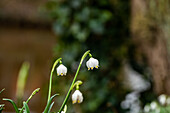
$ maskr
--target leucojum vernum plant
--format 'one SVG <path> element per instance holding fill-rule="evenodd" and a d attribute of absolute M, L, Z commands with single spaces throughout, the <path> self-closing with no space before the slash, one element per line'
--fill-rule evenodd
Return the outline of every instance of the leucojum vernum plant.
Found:
<path fill-rule="evenodd" d="M 88 69 L 89 70 L 93 70 L 94 68 L 98 69 L 99 65 L 99 61 L 97 59 L 93 58 L 91 54 L 90 53 L 90 49 L 83 54 L 83 55 L 81 59 L 78 67 L 73 80 L 68 91 L 62 104 L 60 108 L 57 112 L 58 113 L 66 113 L 67 111 L 67 102 L 70 96 L 71 92 L 75 89 L 75 90 L 72 95 L 72 102 L 73 104 L 78 103 L 82 103 L 83 101 L 83 95 L 79 89 L 81 88 L 79 88 L 82 83 L 82 81 L 78 80 L 76 80 L 80 70 L 80 68 L 86 56 L 88 56 L 90 57 L 88 61 L 87 60 L 86 65 Z M 54 63 L 51 70 L 50 77 L 49 86 L 48 95 L 47 104 L 43 112 L 44 113 L 50 113 L 52 108 L 54 104 L 53 99 L 55 97 L 60 94 L 55 94 L 52 96 L 51 97 L 52 84 L 52 80 L 55 69 L 57 72 L 58 77 L 63 76 L 65 76 L 67 73 L 67 69 L 62 63 L 62 58 L 58 58 Z M 16 113 L 30 113 L 29 106 L 28 108 L 28 103 L 33 96 L 40 90 L 40 88 L 36 88 L 27 100 L 23 102 L 23 106 L 22 108 L 18 108 L 14 101 L 10 99 L 3 98 L 3 100 L 9 101 L 13 106 L 15 110 Z M 58 64 L 58 68 L 57 66 Z"/>

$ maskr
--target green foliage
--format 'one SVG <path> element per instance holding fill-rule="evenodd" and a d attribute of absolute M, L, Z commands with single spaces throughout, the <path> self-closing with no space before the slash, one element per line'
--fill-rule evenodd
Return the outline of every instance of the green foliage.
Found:
<path fill-rule="evenodd" d="M 5 89 L 4 87 L 0 92 L 0 95 Z"/>
<path fill-rule="evenodd" d="M 5 105 L 4 104 L 0 104 L 0 113 L 2 113 L 3 109 L 4 111 L 4 107 Z"/>
<path fill-rule="evenodd" d="M 144 107 L 144 111 L 143 109 L 144 113 L 169 113 L 170 111 L 170 97 L 164 94 L 163 94 L 158 97 L 158 101 L 156 100 L 155 100 L 150 103 L 147 103 Z"/>
<path fill-rule="evenodd" d="M 3 100 L 8 101 L 12 104 L 14 108 L 16 113 L 20 113 L 19 112 L 18 108 L 13 100 L 9 99 L 3 98 Z"/>
<path fill-rule="evenodd" d="M 50 113 L 50 109 L 51 109 L 54 103 L 52 103 L 53 98 L 59 94 L 56 94 L 52 96 L 48 102 L 43 113 Z"/>
<path fill-rule="evenodd" d="M 25 109 L 25 113 L 30 113 L 29 107 L 28 106 L 26 102 L 23 102 L 24 107 Z"/>
<path fill-rule="evenodd" d="M 147 112 L 144 113 L 169 113 L 170 111 L 170 105 L 164 106 L 163 106 L 159 104 L 158 104 L 156 108 L 154 109 L 152 109 Z"/>
<path fill-rule="evenodd" d="M 81 74 L 80 79 L 87 82 L 84 86 L 84 91 L 88 91 L 84 94 L 86 98 L 86 103 L 82 105 L 83 112 L 93 113 L 96 112 L 100 113 L 101 112 L 109 113 L 115 111 L 122 112 L 119 104 L 124 94 L 118 75 L 120 75 L 121 67 L 123 61 L 127 58 L 128 52 L 128 48 L 130 43 L 129 38 L 129 24 L 130 10 L 129 6 L 130 2 L 127 0 L 118 1 L 116 0 L 58 0 L 53 0 L 46 3 L 46 8 L 49 15 L 54 21 L 53 26 L 54 31 L 58 37 L 56 46 L 54 50 L 55 57 L 60 57 L 57 55 L 63 55 L 61 56 L 64 60 L 64 64 L 65 63 L 73 73 L 76 67 L 77 68 L 76 61 L 79 61 L 80 56 L 82 52 L 88 49 L 92 50 L 93 55 L 98 57 L 100 64 L 99 72 L 94 73 L 88 72 L 83 72 L 79 74 Z M 59 84 L 56 86 L 60 88 Z M 56 80 L 57 83 L 59 82 Z M 70 81 L 70 79 L 67 80 Z"/>
<path fill-rule="evenodd" d="M 48 113 L 50 113 L 51 110 L 54 104 L 54 103 L 53 101 L 49 108 Z"/>
<path fill-rule="evenodd" d="M 4 108 L 5 104 L 0 104 L 0 113 L 4 110 Z M 5 89 L 4 87 L 0 92 L 0 95 Z"/>
<path fill-rule="evenodd" d="M 24 94 L 24 90 L 28 75 L 28 74 L 30 67 L 30 63 L 25 61 L 25 63 L 24 61 L 19 71 L 17 83 L 16 95 L 18 102 L 16 103 L 23 104 L 21 102 Z"/>
<path fill-rule="evenodd" d="M 22 102 L 25 103 L 27 104 L 35 94 L 39 92 L 40 88 L 36 88 L 38 89 L 35 89 L 27 100 L 26 102 Z M 24 109 L 25 106 L 23 106 L 20 111 L 22 113 Z"/>
<path fill-rule="evenodd" d="M 24 110 L 26 113 L 30 113 L 29 110 L 29 109 L 27 104 L 30 100 L 40 89 L 41 88 L 36 88 L 38 89 L 35 89 L 27 100 L 26 102 L 23 102 L 23 106 L 20 110 L 19 112 L 19 109 L 13 100 L 9 99 L 3 98 L 3 100 L 8 101 L 12 104 L 14 108 L 16 113 L 22 113 Z"/>

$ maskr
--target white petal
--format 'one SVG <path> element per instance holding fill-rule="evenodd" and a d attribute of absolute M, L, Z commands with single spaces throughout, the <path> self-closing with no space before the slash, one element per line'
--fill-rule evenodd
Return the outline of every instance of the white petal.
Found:
<path fill-rule="evenodd" d="M 89 68 L 89 59 L 86 63 L 87 68 Z"/>
<path fill-rule="evenodd" d="M 95 68 L 96 66 L 99 67 L 99 61 L 96 59 L 94 59 Z"/>
<path fill-rule="evenodd" d="M 93 62 L 91 61 L 89 61 L 89 67 L 91 67 L 89 68 L 94 67 L 93 64 Z"/>
<path fill-rule="evenodd" d="M 80 97 L 78 99 L 78 103 L 82 103 L 83 101 L 83 95 L 81 94 L 77 97 Z"/>
<path fill-rule="evenodd" d="M 72 102 L 73 104 L 77 102 L 77 95 L 76 90 L 72 95 Z"/>
<path fill-rule="evenodd" d="M 61 74 L 61 70 L 58 66 L 57 71 L 57 75 L 60 75 Z"/>

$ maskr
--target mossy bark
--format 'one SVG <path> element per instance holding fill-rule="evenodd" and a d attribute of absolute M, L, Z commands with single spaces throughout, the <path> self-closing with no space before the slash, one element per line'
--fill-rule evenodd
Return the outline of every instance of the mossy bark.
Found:
<path fill-rule="evenodd" d="M 131 12 L 132 10 L 131 28 L 131 31 L 134 43 L 137 46 L 138 52 L 146 57 L 147 61 L 146 61 L 151 69 L 154 85 L 154 89 L 157 94 L 165 93 L 166 94 L 170 94 L 170 64 L 169 59 L 170 61 L 169 52 L 169 48 L 170 28 L 170 0 L 157 0 L 159 1 L 153 0 L 132 0 L 131 3 L 132 7 Z"/>

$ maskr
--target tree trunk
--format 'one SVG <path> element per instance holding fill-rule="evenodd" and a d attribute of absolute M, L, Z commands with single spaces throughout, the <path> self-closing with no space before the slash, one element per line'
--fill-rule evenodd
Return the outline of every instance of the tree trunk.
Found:
<path fill-rule="evenodd" d="M 132 11 L 131 31 L 134 43 L 135 43 L 140 54 L 142 54 L 146 57 L 148 65 L 151 69 L 153 80 L 154 85 L 154 89 L 157 94 L 165 93 L 166 94 L 170 94 L 170 65 L 168 53 L 168 43 L 170 36 L 170 34 L 167 29 L 170 29 L 169 27 L 170 25 L 170 21 L 168 20 L 170 17 L 170 0 L 157 0 L 159 1 L 151 0 L 132 0 L 132 7 L 131 11 Z"/>

